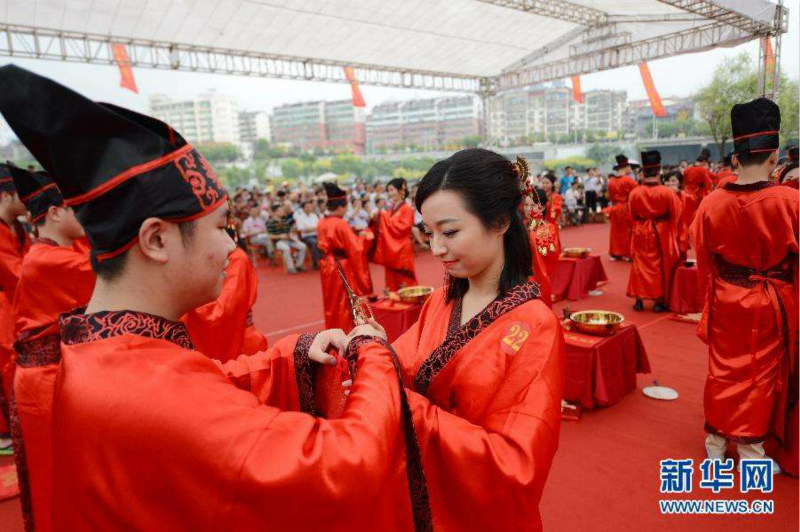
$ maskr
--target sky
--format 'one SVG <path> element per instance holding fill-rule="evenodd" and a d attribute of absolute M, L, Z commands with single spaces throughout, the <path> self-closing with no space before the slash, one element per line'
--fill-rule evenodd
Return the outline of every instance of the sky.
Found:
<path fill-rule="evenodd" d="M 136 68 L 134 72 L 140 94 L 135 94 L 119 86 L 120 75 L 117 67 L 0 57 L 0 64 L 12 62 L 65 84 L 93 99 L 108 102 L 147 113 L 149 95 L 162 92 L 173 98 L 191 98 L 212 90 L 238 99 L 240 110 L 270 110 L 279 105 L 301 101 L 346 99 L 350 97 L 350 89 L 347 84 L 284 80 L 213 74 L 204 74 Z M 746 51 L 756 62 L 758 57 L 758 42 L 754 41 L 732 48 L 720 48 L 705 52 L 674 57 L 649 62 L 650 70 L 657 88 L 661 96 L 688 96 L 710 81 L 715 67 L 727 58 Z M 645 99 L 646 95 L 637 65 L 580 76 L 583 91 L 598 89 L 628 90 L 628 100 Z M 789 32 L 783 35 L 780 66 L 794 81 L 800 78 L 800 0 L 789 0 L 784 3 L 790 10 Z M 362 91 L 368 107 L 390 100 L 400 100 L 435 96 L 442 93 L 429 91 L 362 86 Z M 4 131 L 0 133 L 0 137 L 6 137 L 10 133 L 4 123 Z"/>

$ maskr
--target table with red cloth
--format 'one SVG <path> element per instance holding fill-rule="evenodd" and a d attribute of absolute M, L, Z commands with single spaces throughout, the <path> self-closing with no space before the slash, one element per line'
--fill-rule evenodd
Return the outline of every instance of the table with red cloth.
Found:
<path fill-rule="evenodd" d="M 698 272 L 696 266 L 691 266 L 681 265 L 676 269 L 670 291 L 669 307 L 671 311 L 680 314 L 696 313 L 702 311 L 704 295 L 699 292 Z"/>
<path fill-rule="evenodd" d="M 385 299 L 381 299 L 377 301 L 369 303 L 376 321 L 383 326 L 387 334 L 387 338 L 390 343 L 394 341 L 414 324 L 418 319 L 423 305 L 407 303 Z"/>
<path fill-rule="evenodd" d="M 582 258 L 561 257 L 551 279 L 552 294 L 554 302 L 566 299 L 576 301 L 587 297 L 589 291 L 595 290 L 597 286 L 609 281 L 599 255 L 588 255 Z"/>
<path fill-rule="evenodd" d="M 635 324 L 624 323 L 617 333 L 607 337 L 582 334 L 574 330 L 565 330 L 565 380 L 564 399 L 570 402 L 580 404 L 583 408 L 588 409 L 598 406 L 610 406 L 620 401 L 626 393 L 636 389 L 637 385 L 636 373 L 650 373 L 649 360 Z"/>

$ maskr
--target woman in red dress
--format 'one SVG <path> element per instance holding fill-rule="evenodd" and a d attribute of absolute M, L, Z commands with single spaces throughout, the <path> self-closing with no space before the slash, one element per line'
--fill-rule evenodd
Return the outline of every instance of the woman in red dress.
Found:
<path fill-rule="evenodd" d="M 563 210 L 563 197 L 555 191 L 554 186 L 555 177 L 550 174 L 546 174 L 542 181 L 542 188 L 546 195 L 547 199 L 545 211 L 545 221 L 552 237 L 554 250 L 548 252 L 544 258 L 548 275 L 552 277 L 558 263 L 562 248 L 560 242 L 559 227 L 558 223 Z"/>
<path fill-rule="evenodd" d="M 428 486 L 434 527 L 438 532 L 473 530 L 538 530 L 542 528 L 539 503 L 559 440 L 561 399 L 564 379 L 563 332 L 554 314 L 540 298 L 537 284 L 531 280 L 533 261 L 528 232 L 520 213 L 525 166 L 485 149 L 467 149 L 435 164 L 421 181 L 415 204 L 421 213 L 434 257 L 441 261 L 447 275 L 446 285 L 434 292 L 423 307 L 419 320 L 393 344 L 401 363 Z"/>
<path fill-rule="evenodd" d="M 389 210 L 377 211 L 377 225 L 376 246 L 372 261 L 385 267 L 385 278 L 386 288 L 391 291 L 396 291 L 404 287 L 418 285 L 415 272 L 413 242 L 411 235 L 414 224 L 414 209 L 406 201 L 408 190 L 406 181 L 402 178 L 395 178 L 388 183 L 387 191 L 393 207 Z"/>

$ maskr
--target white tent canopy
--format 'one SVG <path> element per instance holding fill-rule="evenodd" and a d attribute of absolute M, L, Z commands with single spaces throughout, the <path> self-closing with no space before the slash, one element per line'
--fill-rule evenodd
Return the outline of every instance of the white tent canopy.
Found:
<path fill-rule="evenodd" d="M 785 30 L 786 12 L 767 0 L 326 0 L 0 0 L 0 32 L 0 55 L 108 63 L 113 62 L 110 43 L 125 43 L 134 66 L 330 81 L 345 81 L 341 66 L 354 66 L 361 83 L 477 92 L 491 87 L 501 88 L 605 69 L 650 59 L 738 43 Z"/>

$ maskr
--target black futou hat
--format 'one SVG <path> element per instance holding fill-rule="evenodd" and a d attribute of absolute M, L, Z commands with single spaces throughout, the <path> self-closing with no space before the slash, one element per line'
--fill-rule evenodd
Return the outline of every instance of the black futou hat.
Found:
<path fill-rule="evenodd" d="M 661 168 L 661 153 L 657 150 L 651 150 L 642 152 L 641 151 L 642 169 L 646 177 L 647 176 L 655 176 Z"/>
<path fill-rule="evenodd" d="M 615 156 L 616 164 L 612 169 L 617 170 L 624 167 L 629 166 L 629 162 L 627 157 L 623 154 L 620 154 Z"/>
<path fill-rule="evenodd" d="M 708 161 L 711 157 L 711 153 L 709 149 L 707 148 L 702 148 L 697 158 L 697 161 L 703 162 Z"/>
<path fill-rule="evenodd" d="M 346 198 L 347 194 L 344 190 L 339 187 L 336 183 L 325 182 L 323 184 L 328 200 L 341 199 Z"/>
<path fill-rule="evenodd" d="M 779 149 L 780 111 L 778 105 L 766 98 L 758 98 L 747 103 L 734 105 L 731 111 L 731 120 L 735 153 L 740 154 L 769 152 Z"/>
<path fill-rule="evenodd" d="M 92 254 L 98 262 L 117 256 L 135 244 L 141 224 L 146 218 L 155 217 L 177 223 L 196 220 L 226 203 L 227 194 L 207 160 L 167 124 L 135 112 L 92 101 L 56 82 L 13 65 L 0 67 L 0 111 L 20 140 L 58 184 L 67 205 L 74 206 L 92 245 Z"/>
<path fill-rule="evenodd" d="M 35 223 L 43 218 L 51 206 L 61 207 L 65 205 L 64 199 L 55 182 L 45 172 L 30 172 L 7 163 L 8 167 L 17 189 L 20 199 L 24 203 L 32 218 L 32 222 Z"/>

